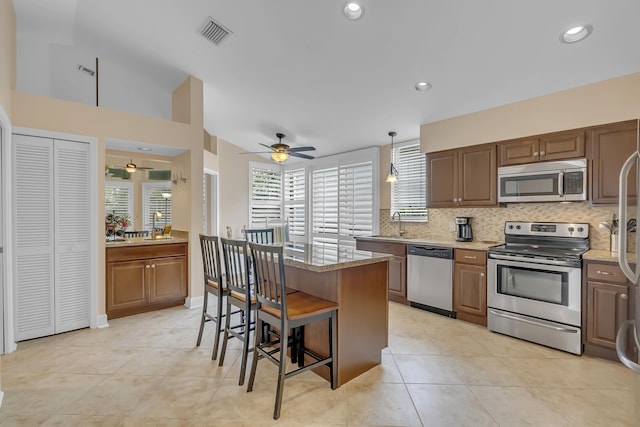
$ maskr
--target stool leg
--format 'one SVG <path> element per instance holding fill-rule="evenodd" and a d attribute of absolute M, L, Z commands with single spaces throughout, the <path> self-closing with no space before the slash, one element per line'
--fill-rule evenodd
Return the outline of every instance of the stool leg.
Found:
<path fill-rule="evenodd" d="M 230 315 L 225 315 L 225 324 L 223 332 L 223 338 L 219 361 L 219 366 L 223 366 L 226 349 L 228 340 L 230 333 L 229 334 L 231 317 Z M 231 313 L 231 305 L 227 297 L 226 313 Z"/>
<path fill-rule="evenodd" d="M 299 327 L 298 335 L 296 343 L 297 347 L 296 351 L 298 360 L 297 359 L 298 365 L 298 367 L 303 367 L 304 365 L 304 348 L 305 330 L 305 326 L 303 325 Z"/>
<path fill-rule="evenodd" d="M 251 314 L 251 309 L 246 313 L 245 317 L 243 312 L 244 325 L 243 346 L 240 372 L 239 383 L 240 386 L 244 384 L 246 373 L 246 366 L 248 357 L 249 347 L 250 334 Z"/>
<path fill-rule="evenodd" d="M 196 346 L 200 346 L 203 333 L 204 325 L 206 320 L 206 316 L 205 314 L 207 309 L 208 303 L 208 292 L 205 290 L 203 302 L 203 309 L 202 313 L 200 326 L 197 341 Z"/>
<path fill-rule="evenodd" d="M 251 392 L 253 387 L 259 354 L 258 349 L 261 344 L 262 340 L 262 334 L 263 322 L 256 313 L 256 321 L 254 345 L 253 357 L 247 389 L 247 392 Z"/>
<path fill-rule="evenodd" d="M 274 414 L 273 418 L 278 419 L 280 415 L 283 393 L 284 383 L 286 371 L 286 364 L 288 339 L 282 339 L 282 335 L 281 338 L 279 357 L 278 376 L 278 381 L 276 393 L 276 398 L 274 410 Z M 285 327 L 280 329 L 284 331 Z"/>
<path fill-rule="evenodd" d="M 217 295 L 217 311 L 214 322 L 215 322 L 215 327 L 214 344 L 212 354 L 212 360 L 215 360 L 217 357 L 221 328 L 220 330 L 222 311 L 222 304 L 223 294 L 219 288 L 216 297 Z"/>

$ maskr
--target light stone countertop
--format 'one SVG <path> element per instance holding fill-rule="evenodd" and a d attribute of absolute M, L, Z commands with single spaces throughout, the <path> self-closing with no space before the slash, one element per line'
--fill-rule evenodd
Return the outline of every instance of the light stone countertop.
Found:
<path fill-rule="evenodd" d="M 409 238 L 393 236 L 367 236 L 365 237 L 357 237 L 358 240 L 397 243 L 401 243 L 409 245 L 428 245 L 448 247 L 456 249 L 486 250 L 491 247 L 503 244 L 503 242 L 495 241 L 481 241 L 461 242 L 453 240 L 436 240 L 425 238 Z"/>
<path fill-rule="evenodd" d="M 107 248 L 116 247 L 145 246 L 148 245 L 157 245 L 177 243 L 188 243 L 190 239 L 183 237 L 175 237 L 165 238 L 162 236 L 157 236 L 156 239 L 146 238 L 140 237 L 136 237 L 129 239 L 116 240 L 116 241 L 107 240 L 105 244 Z"/>
<path fill-rule="evenodd" d="M 612 252 L 608 250 L 603 250 L 591 249 L 584 254 L 583 257 L 584 260 L 592 260 L 610 262 L 618 264 L 617 252 Z M 636 253 L 627 253 L 627 258 L 630 263 L 636 263 Z"/>
<path fill-rule="evenodd" d="M 321 244 L 288 243 L 284 246 L 285 250 L 285 265 L 316 272 L 323 272 L 388 261 L 393 259 L 392 255 L 367 251 L 356 250 L 355 248 L 343 247 L 340 251 L 336 251 L 335 245 Z"/>

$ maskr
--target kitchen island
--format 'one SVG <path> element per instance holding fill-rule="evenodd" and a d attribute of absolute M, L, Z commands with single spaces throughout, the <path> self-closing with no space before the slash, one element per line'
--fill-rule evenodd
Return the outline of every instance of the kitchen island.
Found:
<path fill-rule="evenodd" d="M 106 242 L 106 317 L 110 319 L 184 304 L 187 295 L 188 277 L 188 239 L 179 237 L 164 238 L 160 236 L 154 239 L 140 237 Z"/>
<path fill-rule="evenodd" d="M 286 283 L 288 287 L 338 303 L 337 326 L 337 362 L 338 387 L 381 363 L 381 352 L 388 344 L 388 294 L 387 287 L 388 263 L 393 257 L 389 255 L 357 250 L 353 248 L 341 248 L 338 252 L 334 245 L 289 243 L 285 247 L 285 261 Z M 327 320 L 309 325 L 305 329 L 305 346 L 315 352 L 324 356 L 328 355 L 328 322 Z M 322 366 L 314 371 L 329 381 L 329 370 L 327 366 Z"/>

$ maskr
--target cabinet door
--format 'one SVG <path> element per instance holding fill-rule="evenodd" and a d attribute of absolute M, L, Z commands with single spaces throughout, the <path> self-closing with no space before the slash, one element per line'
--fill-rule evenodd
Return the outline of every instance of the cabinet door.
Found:
<path fill-rule="evenodd" d="M 166 301 L 172 301 L 178 299 L 183 299 L 187 296 L 186 269 L 186 257 L 170 257 L 150 260 L 147 262 L 151 266 L 149 273 L 149 295 L 150 303 L 156 303 Z"/>
<path fill-rule="evenodd" d="M 394 256 L 394 258 L 389 261 L 389 270 L 388 274 L 390 299 L 396 300 L 393 296 L 400 298 L 400 301 L 406 301 L 407 294 L 406 291 L 406 257 Z"/>
<path fill-rule="evenodd" d="M 457 199 L 458 180 L 457 161 L 458 150 L 449 150 L 447 151 L 427 154 L 427 182 L 428 186 L 427 195 L 427 204 L 429 208 L 446 207 L 450 207 L 454 206 Z"/>
<path fill-rule="evenodd" d="M 459 149 L 459 165 L 460 177 L 458 195 L 458 206 L 489 206 L 497 204 L 497 179 L 496 146 L 494 145 L 484 146 Z"/>
<path fill-rule="evenodd" d="M 535 138 L 525 138 L 502 143 L 498 145 L 499 153 L 499 165 L 502 166 L 522 164 L 536 162 L 539 160 L 539 140 L 536 136 Z"/>
<path fill-rule="evenodd" d="M 148 263 L 144 259 L 139 261 L 117 262 L 107 264 L 107 315 L 111 314 L 112 311 L 117 310 L 137 308 L 148 304 L 148 280 L 147 269 Z"/>
<path fill-rule="evenodd" d="M 618 176 L 624 162 L 636 149 L 637 144 L 636 121 L 629 121 L 597 127 L 591 130 L 589 134 L 589 142 L 592 160 L 591 175 L 591 188 L 592 192 L 591 199 L 592 204 L 617 204 L 619 187 Z M 628 193 L 631 197 L 636 194 L 636 182 L 634 178 L 628 181 Z M 635 167 L 633 167 L 629 176 L 635 177 Z"/>
<path fill-rule="evenodd" d="M 454 311 L 467 313 L 478 316 L 486 317 L 486 297 L 487 293 L 486 286 L 486 267 L 482 266 L 462 264 L 456 263 L 454 270 Z"/>
<path fill-rule="evenodd" d="M 585 157 L 585 133 L 583 129 L 574 130 L 543 135 L 540 138 L 540 143 L 539 160 L 546 161 Z"/>
<path fill-rule="evenodd" d="M 609 284 L 589 281 L 587 284 L 587 313 L 586 318 L 587 322 L 586 341 L 590 343 L 613 349 L 615 349 L 616 334 L 621 324 L 629 317 L 629 302 L 628 287 L 624 285 Z"/>

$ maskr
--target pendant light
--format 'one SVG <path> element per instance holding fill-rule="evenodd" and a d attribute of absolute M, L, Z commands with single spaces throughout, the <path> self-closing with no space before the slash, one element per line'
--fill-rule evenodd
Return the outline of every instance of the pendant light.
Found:
<path fill-rule="evenodd" d="M 386 182 L 390 183 L 399 181 L 398 180 L 398 172 L 394 165 L 393 164 L 392 159 L 393 161 L 393 139 L 397 134 L 396 132 L 392 131 L 387 134 L 391 137 L 391 144 L 390 157 L 391 159 L 390 166 L 386 180 Z"/>

